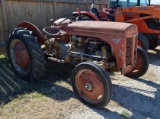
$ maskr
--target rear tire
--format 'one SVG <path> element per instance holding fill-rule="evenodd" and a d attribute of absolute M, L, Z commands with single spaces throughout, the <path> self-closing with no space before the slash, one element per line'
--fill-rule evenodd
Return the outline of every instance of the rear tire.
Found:
<path fill-rule="evenodd" d="M 83 62 L 76 66 L 72 72 L 71 78 L 73 91 L 75 92 L 75 94 L 80 101 L 92 107 L 97 108 L 102 108 L 106 106 L 109 102 L 111 97 L 112 91 L 112 84 L 110 79 L 107 73 L 103 68 L 98 65 L 95 64 L 91 62 Z"/>
<path fill-rule="evenodd" d="M 149 43 L 147 38 L 146 37 L 146 36 L 141 33 L 138 33 L 138 46 L 142 47 L 145 51 L 148 51 L 149 47 Z"/>
<path fill-rule="evenodd" d="M 31 31 L 27 30 L 23 28 L 16 28 L 18 29 L 13 30 L 9 36 L 9 39 L 7 43 L 7 54 L 12 68 L 16 76 L 21 79 L 27 81 L 36 81 L 40 78 L 41 78 L 44 73 L 46 64 L 46 60 L 43 57 L 43 52 L 40 46 L 42 45 L 38 42 L 36 37 L 32 35 Z"/>
<path fill-rule="evenodd" d="M 137 62 L 136 60 L 137 63 L 136 64 L 130 72 L 125 74 L 125 76 L 132 78 L 137 78 L 142 76 L 147 72 L 149 65 L 149 58 L 147 54 L 141 47 L 137 47 Z"/>

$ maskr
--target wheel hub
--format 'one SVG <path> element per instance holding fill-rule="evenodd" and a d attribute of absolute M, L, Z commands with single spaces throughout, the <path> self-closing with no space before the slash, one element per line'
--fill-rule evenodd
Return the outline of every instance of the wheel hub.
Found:
<path fill-rule="evenodd" d="M 24 45 L 25 44 L 20 43 L 16 43 L 18 44 L 15 44 L 14 53 L 15 60 L 18 65 L 22 67 L 22 68 L 27 70 L 29 65 L 29 56 L 27 50 Z"/>
<path fill-rule="evenodd" d="M 87 84 L 86 82 L 85 87 L 88 91 L 91 91 L 92 89 L 92 85 L 88 83 Z"/>
<path fill-rule="evenodd" d="M 96 74 L 96 73 L 90 70 L 83 69 L 79 71 L 76 76 L 76 85 L 79 93 L 83 99 L 93 103 L 97 103 L 98 102 L 102 99 L 104 91 L 104 86 L 101 80 Z"/>
<path fill-rule="evenodd" d="M 12 62 L 16 70 L 20 73 L 26 74 L 29 70 L 30 68 L 30 59 L 27 49 L 25 45 L 21 40 L 17 39 L 13 39 L 10 46 L 10 54 Z"/>

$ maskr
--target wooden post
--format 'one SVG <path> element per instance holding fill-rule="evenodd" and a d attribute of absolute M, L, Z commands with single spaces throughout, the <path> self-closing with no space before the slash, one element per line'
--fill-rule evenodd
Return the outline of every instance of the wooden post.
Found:
<path fill-rule="evenodd" d="M 1 0 L 2 10 L 2 17 L 4 18 L 2 18 L 4 21 L 5 27 L 5 31 L 8 31 L 8 24 L 7 20 L 8 22 L 7 17 L 5 5 L 5 0 Z"/>
<path fill-rule="evenodd" d="M 1 7 L 2 9 L 1 0 L 0 1 L 0 19 L 1 17 L 0 22 L 0 42 L 3 42 L 4 37 L 3 34 L 4 36 L 3 29 L 3 18 L 2 11 Z"/>
<path fill-rule="evenodd" d="M 86 0 L 87 11 L 89 8 L 89 4 L 88 0 Z"/>
<path fill-rule="evenodd" d="M 56 6 L 57 0 L 55 0 L 54 3 L 54 8 L 55 12 L 54 10 L 55 15 L 55 19 L 57 19 L 58 15 L 57 17 L 57 7 Z"/>
<path fill-rule="evenodd" d="M 3 42 L 4 40 L 4 35 L 3 37 L 4 33 L 3 32 L 2 21 L 0 21 L 0 40 L 1 38 L 0 42 Z"/>
<path fill-rule="evenodd" d="M 3 7 L 4 1 L 2 0 L 0 0 L 0 54 L 5 54 L 6 53 L 5 50 L 4 46 L 6 45 L 5 41 L 7 40 L 5 40 L 6 36 L 5 38 L 6 35 L 5 30 L 7 29 L 4 29 L 5 25 L 5 22 L 7 25 L 7 22 L 4 21 L 4 14 L 3 9 L 4 11 L 4 5 Z M 6 19 L 6 14 L 5 17 Z M 8 28 L 8 27 L 7 26 L 7 28 Z"/>

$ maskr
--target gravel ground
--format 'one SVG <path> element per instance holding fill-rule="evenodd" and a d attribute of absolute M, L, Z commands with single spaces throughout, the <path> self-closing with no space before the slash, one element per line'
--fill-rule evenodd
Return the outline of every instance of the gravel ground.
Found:
<path fill-rule="evenodd" d="M 87 106 L 81 103 L 75 96 L 73 92 L 70 84 L 69 77 L 64 79 L 63 81 L 58 81 L 54 83 L 48 82 L 49 81 L 42 82 L 38 84 L 29 84 L 16 78 L 12 72 L 9 66 L 2 65 L 0 68 L 0 119 L 29 119 L 27 118 L 38 119 L 44 118 L 53 119 L 122 119 L 126 118 L 135 119 L 160 119 L 160 59 L 160 45 L 157 49 L 153 50 L 149 50 L 148 53 L 150 60 L 150 64 L 148 72 L 144 76 L 137 79 L 133 79 L 122 76 L 120 73 L 111 74 L 110 76 L 112 80 L 113 86 L 113 93 L 112 98 L 108 105 L 104 109 L 100 110 L 94 109 Z M 56 77 L 53 73 L 54 76 L 53 79 L 63 78 L 63 76 L 59 77 L 58 75 L 63 75 L 58 73 Z M 34 96 L 37 94 L 44 94 L 39 96 Z M 23 97 L 17 99 L 18 96 L 24 96 Z M 26 93 L 28 96 L 27 98 Z"/>

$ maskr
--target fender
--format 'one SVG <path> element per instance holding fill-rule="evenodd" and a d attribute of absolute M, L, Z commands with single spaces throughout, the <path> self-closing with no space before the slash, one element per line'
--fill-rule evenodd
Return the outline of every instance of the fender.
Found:
<path fill-rule="evenodd" d="M 101 18 L 106 18 L 107 17 L 107 13 L 103 11 L 99 11 L 99 14 Z"/>
<path fill-rule="evenodd" d="M 88 17 L 93 20 L 98 21 L 99 21 L 98 17 L 94 15 L 94 14 L 90 12 L 82 11 L 80 13 L 75 11 L 75 12 L 72 13 L 72 15 L 84 15 Z"/>
<path fill-rule="evenodd" d="M 155 29 L 150 29 L 147 25 L 145 21 L 141 20 L 132 22 L 130 22 L 137 25 L 139 32 L 143 33 L 154 34 L 160 34 L 160 31 Z"/>
<path fill-rule="evenodd" d="M 27 28 L 28 30 L 32 31 L 34 35 L 38 37 L 38 41 L 42 44 L 47 40 L 42 34 L 40 30 L 33 24 L 29 22 L 23 21 L 25 22 L 21 22 L 18 26 L 19 27 Z"/>

